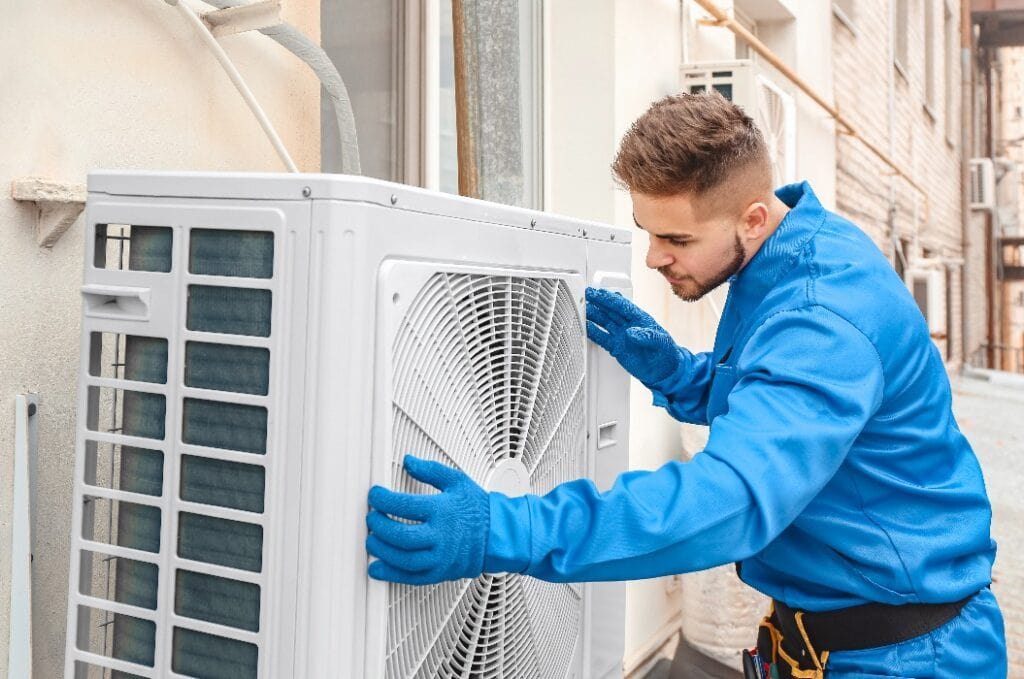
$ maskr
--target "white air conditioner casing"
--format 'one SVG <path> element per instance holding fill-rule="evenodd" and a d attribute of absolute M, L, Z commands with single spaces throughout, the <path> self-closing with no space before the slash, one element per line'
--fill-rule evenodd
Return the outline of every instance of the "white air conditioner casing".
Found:
<path fill-rule="evenodd" d="M 622 676 L 625 583 L 552 584 L 504 573 L 423 588 L 374 582 L 366 576 L 366 493 L 372 484 L 420 490 L 399 468 L 405 452 L 458 465 L 485 487 L 511 493 L 544 492 L 559 482 L 587 475 L 603 490 L 628 466 L 628 377 L 610 356 L 586 340 L 584 290 L 589 285 L 630 293 L 630 231 L 372 180 L 338 175 L 94 172 L 89 178 L 66 663 L 66 677 L 108 676 L 103 667 L 142 677 L 193 677 L 200 661 L 205 677 L 599 677 Z"/>
<path fill-rule="evenodd" d="M 993 210 L 996 205 L 996 185 L 994 164 L 991 158 L 973 158 L 969 160 L 970 176 L 970 208 L 974 210 Z"/>
<path fill-rule="evenodd" d="M 776 186 L 791 183 L 796 180 L 796 110 L 793 96 L 769 78 L 751 59 L 685 64 L 681 67 L 681 90 L 685 93 L 693 93 L 715 90 L 740 107 L 755 120 L 765 139 L 773 167 L 773 181 Z"/>
<path fill-rule="evenodd" d="M 928 260 L 919 260 L 917 265 L 905 272 L 904 279 L 906 284 L 926 319 L 931 336 L 935 339 L 945 339 L 948 333 L 946 303 L 945 271 L 940 263 L 931 264 Z"/>

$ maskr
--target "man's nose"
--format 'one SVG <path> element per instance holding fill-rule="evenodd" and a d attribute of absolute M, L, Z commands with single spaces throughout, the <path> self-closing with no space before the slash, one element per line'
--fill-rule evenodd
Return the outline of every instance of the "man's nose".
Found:
<path fill-rule="evenodd" d="M 652 269 L 658 269 L 662 267 L 670 265 L 674 260 L 670 253 L 664 249 L 658 247 L 653 238 L 652 238 L 648 248 L 646 259 L 646 265 Z"/>

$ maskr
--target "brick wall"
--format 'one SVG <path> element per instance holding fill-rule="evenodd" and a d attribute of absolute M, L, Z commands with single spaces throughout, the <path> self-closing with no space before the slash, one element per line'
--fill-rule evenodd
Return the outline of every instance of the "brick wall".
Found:
<path fill-rule="evenodd" d="M 927 193 L 925 197 L 852 136 L 837 136 L 837 210 L 863 228 L 889 257 L 895 262 L 894 239 L 906 239 L 911 263 L 925 250 L 953 261 L 962 258 L 961 235 L 959 130 L 960 88 L 958 9 L 952 6 L 954 48 L 950 70 L 953 102 L 947 107 L 943 0 L 908 0 L 907 60 L 900 69 L 894 66 L 890 44 L 893 23 L 888 2 L 856 3 L 849 21 L 833 18 L 834 89 L 836 105 L 862 136 L 891 157 Z M 945 325 L 952 338 L 951 365 L 959 364 L 961 357 L 961 268 L 952 263 L 952 314 Z M 967 335 L 974 345 L 984 338 L 984 269 L 978 262 L 977 277 L 967 282 L 967 289 L 983 294 L 980 301 L 971 296 L 968 303 L 972 331 Z M 934 56 L 931 75 L 936 90 L 932 108 L 926 107 L 925 12 L 932 11 L 934 31 L 931 37 Z M 947 110 L 953 114 L 952 138 L 947 137 Z M 946 355 L 946 340 L 937 340 L 940 350 Z"/>

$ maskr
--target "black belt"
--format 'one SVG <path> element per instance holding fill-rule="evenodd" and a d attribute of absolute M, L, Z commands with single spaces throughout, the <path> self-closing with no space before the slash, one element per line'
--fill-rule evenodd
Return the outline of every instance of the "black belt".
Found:
<path fill-rule="evenodd" d="M 909 604 L 897 606 L 873 603 L 824 612 L 803 612 L 802 621 L 811 645 L 818 653 L 869 649 L 903 642 L 930 632 L 955 618 L 974 594 L 954 603 L 934 604 Z M 797 626 L 795 616 L 797 612 L 780 602 L 774 601 L 774 616 L 785 640 L 801 640 L 802 636 Z"/>

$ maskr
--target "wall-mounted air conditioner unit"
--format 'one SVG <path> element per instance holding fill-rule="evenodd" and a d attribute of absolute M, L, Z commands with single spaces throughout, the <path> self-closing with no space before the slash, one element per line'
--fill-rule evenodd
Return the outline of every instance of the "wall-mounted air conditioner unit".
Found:
<path fill-rule="evenodd" d="M 995 208 L 996 202 L 995 196 L 996 192 L 996 187 L 994 163 L 991 158 L 973 158 L 969 160 L 970 176 L 970 208 L 974 210 L 991 210 Z"/>
<path fill-rule="evenodd" d="M 947 296 L 945 271 L 941 267 L 941 263 L 927 268 L 914 268 L 906 270 L 904 279 L 928 324 L 929 332 L 933 339 L 945 339 L 948 332 L 946 294 Z M 928 266 L 928 260 L 924 260 L 924 266 Z"/>
<path fill-rule="evenodd" d="M 756 122 L 764 137 L 768 147 L 773 169 L 773 179 L 776 186 L 796 181 L 796 118 L 795 103 L 792 96 L 763 74 L 757 65 L 751 60 L 735 60 L 732 61 L 684 64 L 681 69 L 681 90 L 686 93 L 693 93 L 716 90 L 732 102 L 742 107 Z"/>
<path fill-rule="evenodd" d="M 484 486 L 511 494 L 546 491 L 562 481 L 589 475 L 603 490 L 627 467 L 628 377 L 609 356 L 586 341 L 584 291 L 587 284 L 629 292 L 630 231 L 365 179 L 325 175 L 103 172 L 89 176 L 87 233 L 66 664 L 66 677 L 291 677 L 620 677 L 624 638 L 624 583 L 552 584 L 517 575 L 495 574 L 423 588 L 369 581 L 364 548 L 366 493 L 374 482 L 408 491 L 415 485 L 399 467 L 407 452 L 460 467 Z"/>

